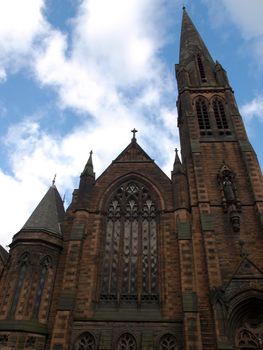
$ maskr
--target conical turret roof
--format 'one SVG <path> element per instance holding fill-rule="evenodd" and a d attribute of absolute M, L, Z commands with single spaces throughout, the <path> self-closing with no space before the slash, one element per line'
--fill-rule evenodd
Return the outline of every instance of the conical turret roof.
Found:
<path fill-rule="evenodd" d="M 59 193 L 57 190 L 55 185 L 53 184 L 49 189 L 25 224 L 21 230 L 31 229 L 29 230 L 35 229 L 39 230 L 40 229 L 46 230 L 57 234 L 61 234 L 60 223 L 63 221 L 65 213 L 63 202 Z"/>
<path fill-rule="evenodd" d="M 202 53 L 202 56 L 206 57 L 211 63 L 214 63 L 212 58 L 206 46 L 199 33 L 188 14 L 185 8 L 183 10 L 182 27 L 181 27 L 180 50 L 180 63 L 187 63 L 192 60 L 193 55 L 194 55 L 198 52 Z"/>

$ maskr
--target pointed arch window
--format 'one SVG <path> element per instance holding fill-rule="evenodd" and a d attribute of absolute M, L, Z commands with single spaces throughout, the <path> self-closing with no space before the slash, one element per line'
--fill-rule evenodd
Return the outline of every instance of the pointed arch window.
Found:
<path fill-rule="evenodd" d="M 212 134 L 208 111 L 207 106 L 204 100 L 200 98 L 196 102 L 196 110 L 197 116 L 200 132 L 201 135 L 210 135 Z"/>
<path fill-rule="evenodd" d="M 205 71 L 202 60 L 200 54 L 197 54 L 197 62 L 199 70 L 200 77 L 202 82 L 206 82 L 207 81 Z"/>
<path fill-rule="evenodd" d="M 102 270 L 102 279 L 100 300 L 105 302 L 112 301 L 127 303 L 147 302 L 154 303 L 158 301 L 157 233 L 157 206 L 148 189 L 143 185 L 136 182 L 128 182 L 119 187 L 112 197 L 108 206 L 106 218 L 106 232 L 103 263 Z"/>
<path fill-rule="evenodd" d="M 129 333 L 125 333 L 119 338 L 117 346 L 117 350 L 136 350 L 137 348 L 136 341 L 134 337 L 130 334 Z"/>
<path fill-rule="evenodd" d="M 229 129 L 228 122 L 226 116 L 225 109 L 223 104 L 222 101 L 217 98 L 213 100 L 213 109 L 216 122 L 218 130 L 219 130 L 219 134 L 231 134 L 230 130 Z"/>
<path fill-rule="evenodd" d="M 177 343 L 175 336 L 171 334 L 166 334 L 162 336 L 160 340 L 160 345 L 159 349 L 162 350 L 178 350 Z"/>
<path fill-rule="evenodd" d="M 40 272 L 37 290 L 34 307 L 33 314 L 34 317 L 37 318 L 39 311 L 41 300 L 42 294 L 44 289 L 45 283 L 47 276 L 49 268 L 52 266 L 52 261 L 50 256 L 47 256 L 41 261 L 40 266 Z"/>
<path fill-rule="evenodd" d="M 20 294 L 24 281 L 28 267 L 29 263 L 29 254 L 28 252 L 24 252 L 20 257 L 18 261 L 19 269 L 19 273 L 15 289 L 15 291 L 10 310 L 10 316 L 14 316 L 17 306 L 19 299 Z"/>

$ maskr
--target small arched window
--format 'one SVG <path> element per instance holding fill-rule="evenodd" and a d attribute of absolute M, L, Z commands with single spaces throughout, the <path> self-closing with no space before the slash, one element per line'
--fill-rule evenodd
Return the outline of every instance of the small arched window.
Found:
<path fill-rule="evenodd" d="M 19 273 L 16 284 L 15 291 L 11 306 L 10 311 L 10 316 L 12 316 L 15 314 L 19 298 L 21 290 L 23 285 L 27 270 L 29 262 L 29 254 L 28 252 L 24 252 L 20 257 L 18 261 L 19 269 Z"/>
<path fill-rule="evenodd" d="M 162 350 L 178 350 L 177 343 L 175 336 L 171 334 L 166 334 L 162 336 L 160 340 L 160 345 L 159 349 Z"/>
<path fill-rule="evenodd" d="M 134 337 L 130 334 L 129 333 L 125 333 L 123 334 L 122 334 L 118 341 L 117 346 L 117 350 L 136 350 L 137 348 L 136 341 Z"/>
<path fill-rule="evenodd" d="M 37 290 L 34 307 L 33 316 L 36 317 L 38 316 L 39 309 L 42 295 L 44 288 L 48 270 L 52 265 L 52 261 L 50 257 L 51 256 L 47 256 L 41 261 L 40 266 L 40 272 Z"/>
<path fill-rule="evenodd" d="M 201 135 L 210 135 L 212 134 L 211 129 L 208 111 L 207 106 L 204 100 L 202 99 L 198 99 L 196 102 L 196 110 L 197 116 L 200 132 Z"/>
<path fill-rule="evenodd" d="M 226 116 L 225 109 L 223 104 L 222 101 L 217 98 L 213 100 L 213 109 L 216 122 L 220 134 L 230 134 L 228 123 Z"/>
<path fill-rule="evenodd" d="M 94 337 L 91 333 L 87 332 L 83 334 L 82 334 L 76 342 L 73 349 L 76 350 L 95 350 L 96 348 L 96 342 Z"/>
<path fill-rule="evenodd" d="M 140 302 L 154 303 L 158 301 L 158 275 L 157 252 L 157 206 L 155 201 L 149 190 L 143 185 L 134 181 L 122 184 L 112 196 L 107 209 L 105 231 L 105 237 L 100 300 L 106 302 L 113 301 L 126 303 L 130 304 Z"/>
<path fill-rule="evenodd" d="M 197 54 L 197 62 L 199 70 L 200 77 L 202 82 L 206 82 L 207 81 L 205 73 L 205 71 L 202 60 L 200 54 Z"/>

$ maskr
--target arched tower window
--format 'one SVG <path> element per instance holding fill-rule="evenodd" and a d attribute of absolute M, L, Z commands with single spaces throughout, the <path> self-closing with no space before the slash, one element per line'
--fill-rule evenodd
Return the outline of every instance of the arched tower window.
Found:
<path fill-rule="evenodd" d="M 96 348 L 96 342 L 94 336 L 88 332 L 82 334 L 76 342 L 73 349 L 76 350 L 95 350 Z"/>
<path fill-rule="evenodd" d="M 131 303 L 144 302 L 158 302 L 158 278 L 157 255 L 157 206 L 148 189 L 142 184 L 135 182 L 127 182 L 120 186 L 110 200 L 107 210 L 104 255 L 102 270 L 102 281 L 100 299 L 102 301 L 111 301 Z"/>
<path fill-rule="evenodd" d="M 205 71 L 202 60 L 200 54 L 197 54 L 197 62 L 199 70 L 200 77 L 202 82 L 206 82 L 207 81 L 205 73 Z"/>
<path fill-rule="evenodd" d="M 230 134 L 229 128 L 227 120 L 224 106 L 221 100 L 220 100 L 216 98 L 213 102 L 213 109 L 216 122 L 220 134 Z"/>
<path fill-rule="evenodd" d="M 201 135 L 212 135 L 210 123 L 207 106 L 204 100 L 202 99 L 198 99 L 196 102 L 196 110 L 197 116 L 200 132 Z"/>
<path fill-rule="evenodd" d="M 162 350 L 176 350 L 178 349 L 176 339 L 174 335 L 170 334 L 166 334 L 162 336 L 160 340 L 160 345 L 159 349 Z"/>
<path fill-rule="evenodd" d="M 29 254 L 30 253 L 26 252 L 22 254 L 18 261 L 19 269 L 19 273 L 15 289 L 15 291 L 13 299 L 10 310 L 10 316 L 13 316 L 15 313 L 17 306 L 20 294 L 24 281 L 25 277 L 29 262 Z"/>
<path fill-rule="evenodd" d="M 136 350 L 137 348 L 136 341 L 134 337 L 130 334 L 129 333 L 125 333 L 119 338 L 117 346 L 117 350 Z"/>
<path fill-rule="evenodd" d="M 48 273 L 48 269 L 52 266 L 52 261 L 50 257 L 48 256 L 47 256 L 41 261 L 40 268 L 40 272 L 38 285 L 37 290 L 34 307 L 33 316 L 36 317 L 38 316 L 39 309 L 42 295 L 44 289 L 46 278 Z"/>

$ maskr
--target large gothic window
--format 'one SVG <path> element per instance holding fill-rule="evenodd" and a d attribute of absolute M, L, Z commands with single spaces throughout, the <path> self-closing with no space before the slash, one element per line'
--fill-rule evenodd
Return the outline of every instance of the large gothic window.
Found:
<path fill-rule="evenodd" d="M 128 182 L 119 187 L 111 199 L 107 209 L 105 235 L 104 257 L 102 271 L 102 281 L 100 299 L 102 301 L 110 301 L 134 303 L 147 302 L 158 302 L 158 279 L 157 256 L 157 209 L 156 204 L 149 191 L 145 186 L 136 182 Z"/>
<path fill-rule="evenodd" d="M 207 106 L 204 100 L 202 99 L 198 99 L 196 102 L 196 110 L 197 116 L 200 132 L 201 135 L 212 135 L 210 123 Z"/>
<path fill-rule="evenodd" d="M 160 345 L 159 349 L 162 350 L 177 350 L 177 344 L 175 336 L 174 336 L 171 334 L 165 334 L 165 335 L 161 337 L 160 341 Z"/>
<path fill-rule="evenodd" d="M 136 342 L 135 338 L 130 334 L 129 333 L 125 333 L 119 338 L 117 346 L 117 350 L 135 350 L 137 349 Z"/>

